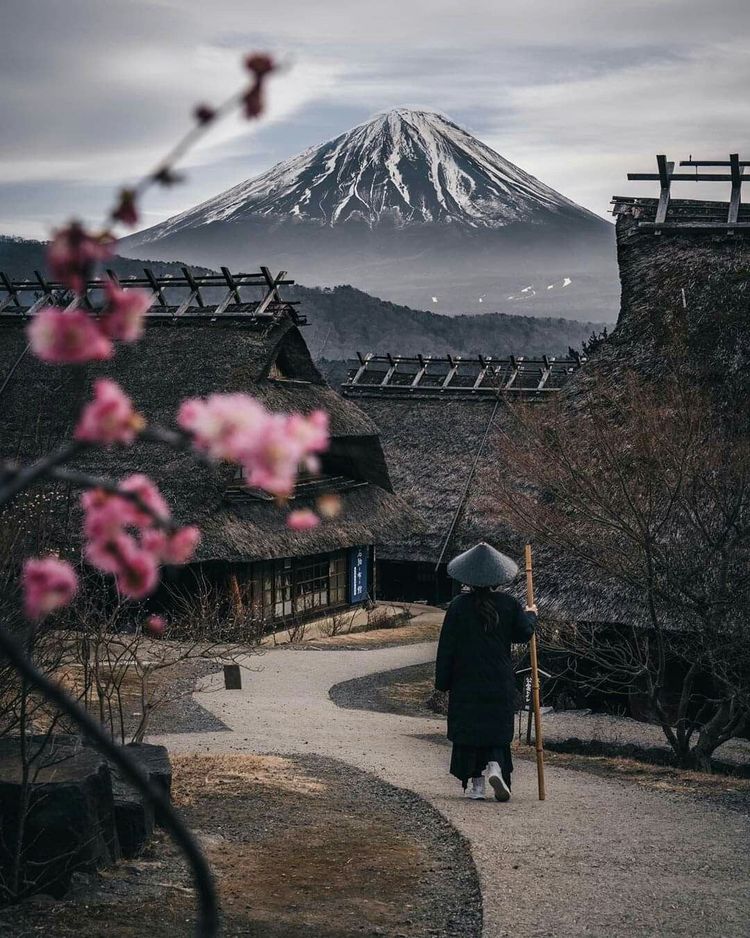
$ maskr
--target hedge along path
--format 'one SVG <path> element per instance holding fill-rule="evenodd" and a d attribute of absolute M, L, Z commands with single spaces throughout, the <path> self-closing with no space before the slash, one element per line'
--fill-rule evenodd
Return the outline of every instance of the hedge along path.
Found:
<path fill-rule="evenodd" d="M 280 648 L 247 660 L 252 671 L 244 671 L 242 691 L 224 691 L 219 674 L 207 692 L 196 693 L 196 700 L 232 729 L 226 733 L 166 735 L 157 739 L 175 752 L 218 753 L 317 753 L 342 760 L 425 797 L 469 840 L 479 872 L 483 896 L 485 938 L 573 935 L 676 938 L 695 933 L 733 938 L 744 938 L 750 914 L 750 891 L 745 887 L 750 873 L 750 818 L 720 806 L 547 765 L 546 774 L 548 801 L 538 802 L 534 763 L 520 760 L 515 770 L 512 800 L 507 804 L 463 800 L 459 783 L 448 775 L 449 750 L 423 737 L 444 731 L 444 721 L 338 708 L 327 695 L 333 683 L 434 660 L 436 645 L 431 643 L 374 650 L 309 653 Z"/>

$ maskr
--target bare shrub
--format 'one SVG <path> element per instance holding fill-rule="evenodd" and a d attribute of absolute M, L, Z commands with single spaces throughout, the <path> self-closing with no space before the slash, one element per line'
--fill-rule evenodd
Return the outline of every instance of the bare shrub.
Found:
<path fill-rule="evenodd" d="M 725 409 L 721 413 L 707 393 L 676 373 L 653 384 L 635 374 L 622 374 L 615 384 L 593 374 L 573 406 L 564 399 L 542 408 L 519 404 L 500 444 L 507 458 L 497 462 L 496 501 L 548 550 L 545 562 L 565 590 L 571 582 L 579 583 L 571 605 L 589 604 L 580 612 L 571 607 L 572 624 L 553 629 L 544 636 L 548 646 L 568 657 L 590 689 L 642 695 L 650 715 L 659 723 L 680 765 L 710 769 L 712 753 L 719 745 L 743 731 L 750 721 L 750 642 L 746 613 L 750 605 L 750 443 L 742 417 Z M 518 472 L 512 476 L 505 467 L 512 464 Z"/>
<path fill-rule="evenodd" d="M 396 609 L 392 607 L 379 605 L 375 605 L 367 610 L 367 619 L 363 631 L 371 631 L 385 629 L 395 629 L 403 626 L 414 616 L 406 609 Z"/>
<path fill-rule="evenodd" d="M 287 629 L 288 642 L 291 644 L 299 643 L 303 641 L 307 630 L 307 623 L 304 621 L 296 619 L 291 619 Z"/>
<path fill-rule="evenodd" d="M 319 627 L 322 634 L 328 637 L 334 637 L 341 634 L 347 634 L 351 632 L 356 614 L 356 610 L 353 612 L 347 612 L 337 611 L 331 614 L 328 618 L 321 622 Z"/>

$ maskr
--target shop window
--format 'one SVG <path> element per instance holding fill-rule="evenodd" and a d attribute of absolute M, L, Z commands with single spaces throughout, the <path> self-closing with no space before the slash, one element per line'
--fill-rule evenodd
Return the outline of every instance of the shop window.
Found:
<path fill-rule="evenodd" d="M 292 595 L 292 563 L 291 558 L 274 562 L 274 618 L 283 618 L 291 616 L 293 612 Z"/>
<path fill-rule="evenodd" d="M 305 613 L 318 608 L 323 608 L 329 605 L 329 561 L 327 556 L 317 557 L 298 566 L 295 573 L 296 612 Z"/>
<path fill-rule="evenodd" d="M 329 575 L 330 605 L 339 605 L 347 602 L 347 569 L 346 554 L 342 552 L 331 556 L 329 562 Z"/>

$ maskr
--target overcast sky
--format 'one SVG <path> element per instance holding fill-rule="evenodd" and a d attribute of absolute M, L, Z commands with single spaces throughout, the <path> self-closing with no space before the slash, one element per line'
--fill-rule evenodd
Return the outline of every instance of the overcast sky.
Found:
<path fill-rule="evenodd" d="M 242 82 L 241 55 L 253 49 L 269 50 L 289 65 L 269 86 L 269 111 L 260 123 L 227 122 L 189 160 L 188 184 L 153 195 L 144 208 L 148 225 L 195 204 L 390 107 L 405 105 L 441 110 L 518 165 L 581 204 L 605 215 L 611 194 L 652 193 L 653 183 L 626 183 L 627 170 L 652 170 L 656 151 L 675 157 L 723 158 L 732 150 L 750 158 L 747 81 L 750 76 L 750 0 L 386 0 L 364 3 L 353 0 L 2 0 L 0 39 L 0 233 L 44 238 L 52 227 L 73 214 L 95 223 L 111 200 L 112 188 L 151 166 L 186 126 L 194 101 L 218 102 Z"/>

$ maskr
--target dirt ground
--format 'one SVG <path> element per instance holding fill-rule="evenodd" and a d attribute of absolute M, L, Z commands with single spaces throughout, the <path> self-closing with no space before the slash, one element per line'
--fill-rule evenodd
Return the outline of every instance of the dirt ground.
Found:
<path fill-rule="evenodd" d="M 419 799 L 333 761 L 316 757 L 228 756 L 175 756 L 173 798 L 202 842 L 215 874 L 223 911 L 223 935 L 234 936 L 341 938 L 354 935 L 415 936 L 478 936 L 481 926 L 481 904 L 476 873 L 465 843 L 436 812 Z M 171 937 L 192 935 L 193 903 L 189 873 L 166 835 L 160 831 L 146 855 L 89 877 L 79 877 L 73 893 L 61 903 L 39 896 L 0 914 L 0 933 L 17 938 L 41 934 L 70 938 L 135 938 L 158 931 Z"/>

